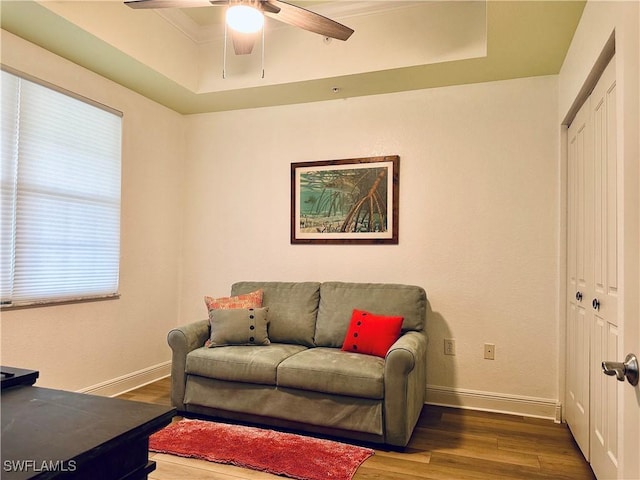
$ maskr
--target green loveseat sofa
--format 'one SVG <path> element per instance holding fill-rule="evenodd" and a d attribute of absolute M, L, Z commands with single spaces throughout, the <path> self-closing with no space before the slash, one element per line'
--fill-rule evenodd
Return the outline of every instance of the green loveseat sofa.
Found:
<path fill-rule="evenodd" d="M 184 415 L 202 415 L 403 447 L 408 443 L 424 403 L 426 387 L 426 292 L 420 287 L 411 285 L 331 282 L 239 282 L 232 285 L 231 296 L 262 290 L 268 325 L 268 345 L 253 346 L 235 345 L 210 348 L 204 346 L 210 335 L 210 320 L 201 320 L 170 331 L 167 339 L 172 350 L 171 395 L 173 405 Z M 401 334 L 384 357 L 341 350 L 355 308 L 379 315 L 403 316 Z"/>

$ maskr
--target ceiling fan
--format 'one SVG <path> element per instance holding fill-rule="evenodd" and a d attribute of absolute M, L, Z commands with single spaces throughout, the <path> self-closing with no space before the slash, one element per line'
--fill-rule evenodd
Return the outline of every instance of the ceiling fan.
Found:
<path fill-rule="evenodd" d="M 172 8 L 184 8 L 210 6 L 228 6 L 226 24 L 230 27 L 235 53 L 239 55 L 248 54 L 252 51 L 256 36 L 261 29 L 265 14 L 279 21 L 328 37 L 345 41 L 350 37 L 354 30 L 333 20 L 301 7 L 279 0 L 125 0 L 125 4 L 132 8 L 139 9 Z M 257 23 L 251 28 L 246 28 L 234 22 L 234 14 L 252 16 Z M 248 17 L 242 17 L 243 21 Z"/>

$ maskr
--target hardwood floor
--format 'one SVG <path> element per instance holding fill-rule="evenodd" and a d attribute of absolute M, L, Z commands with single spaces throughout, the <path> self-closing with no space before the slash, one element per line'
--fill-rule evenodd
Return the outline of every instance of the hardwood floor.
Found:
<path fill-rule="evenodd" d="M 590 467 L 584 459 L 565 424 L 556 424 L 549 420 L 533 419 L 516 416 L 426 405 L 410 443 L 402 453 L 374 446 L 376 453 L 362 464 L 353 480 L 410 480 L 433 479 L 459 480 L 500 479 L 542 479 L 565 480 L 595 479 Z M 232 466 L 159 454 L 151 454 L 158 467 L 149 477 L 158 480 L 253 480 L 282 479 L 282 477 Z M 165 379 L 119 396 L 131 400 L 169 405 L 169 379 Z"/>

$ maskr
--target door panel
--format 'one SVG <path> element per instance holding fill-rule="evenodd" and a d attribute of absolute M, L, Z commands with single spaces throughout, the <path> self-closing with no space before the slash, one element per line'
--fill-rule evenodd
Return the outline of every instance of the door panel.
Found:
<path fill-rule="evenodd" d="M 592 266 L 588 233 L 591 227 L 590 211 L 588 195 L 590 195 L 591 164 L 589 143 L 590 135 L 590 104 L 588 100 L 580 110 L 568 130 L 568 228 L 567 303 L 567 397 L 566 418 L 573 435 L 587 460 L 589 459 L 590 404 L 590 344 L 591 316 L 590 305 L 593 293 L 588 283 Z"/>
<path fill-rule="evenodd" d="M 593 156 L 594 174 L 594 247 L 593 252 L 595 297 L 599 302 L 599 313 L 607 318 L 610 323 L 617 325 L 618 283 L 618 259 L 617 186 L 616 129 L 616 109 L 615 64 L 613 60 L 606 69 L 591 96 L 594 152 Z"/>
<path fill-rule="evenodd" d="M 618 450 L 618 397 L 623 384 L 603 375 L 600 364 L 605 360 L 623 357 L 620 343 L 618 309 L 618 209 L 616 127 L 616 92 L 615 59 L 613 59 L 603 73 L 591 95 L 594 175 L 593 270 L 594 299 L 598 308 L 592 306 L 594 322 L 591 375 L 591 419 L 590 460 L 594 472 L 599 479 L 616 478 L 619 465 Z"/>
<path fill-rule="evenodd" d="M 619 358 L 618 337 L 618 328 L 605 320 L 602 316 L 596 315 L 593 332 L 592 353 L 594 360 L 592 365 L 591 400 L 591 421 L 592 429 L 590 441 L 591 449 L 591 456 L 590 460 L 595 474 L 600 479 L 616 478 L 618 465 L 618 382 L 606 376 L 601 373 L 601 358 Z"/>

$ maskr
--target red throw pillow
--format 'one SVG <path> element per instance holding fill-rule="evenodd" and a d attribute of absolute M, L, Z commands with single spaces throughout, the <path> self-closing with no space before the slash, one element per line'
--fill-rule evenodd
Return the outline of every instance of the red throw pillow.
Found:
<path fill-rule="evenodd" d="M 378 315 L 368 312 L 354 309 L 349 327 L 341 350 L 351 352 L 372 355 L 384 358 L 390 348 L 400 336 L 403 321 L 403 317 L 399 316 L 386 316 Z"/>

